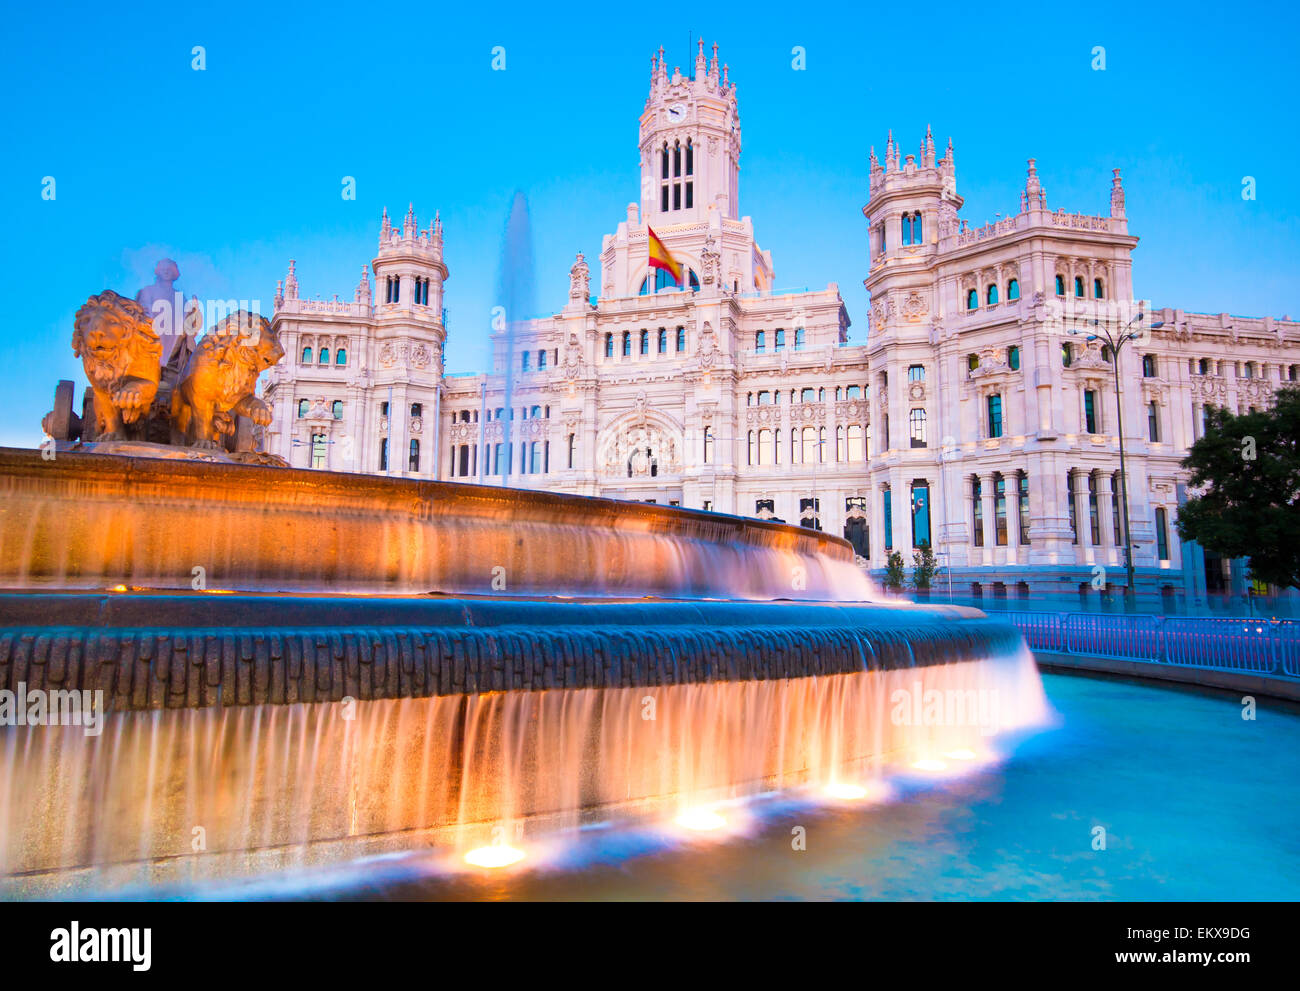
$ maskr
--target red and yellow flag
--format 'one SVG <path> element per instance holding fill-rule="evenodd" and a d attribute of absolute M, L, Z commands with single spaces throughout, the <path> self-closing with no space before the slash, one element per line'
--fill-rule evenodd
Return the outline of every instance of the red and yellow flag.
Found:
<path fill-rule="evenodd" d="M 651 228 L 647 227 L 649 238 L 649 267 L 665 270 L 671 274 L 675 283 L 680 284 L 682 279 L 682 265 L 676 261 L 663 243 Z"/>

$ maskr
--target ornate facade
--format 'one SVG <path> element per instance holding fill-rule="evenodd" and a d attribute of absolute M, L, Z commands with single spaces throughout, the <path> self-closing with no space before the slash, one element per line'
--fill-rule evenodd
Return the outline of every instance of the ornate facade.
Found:
<path fill-rule="evenodd" d="M 929 542 L 962 590 L 1013 595 L 1124 582 L 1114 355 L 1103 338 L 1130 335 L 1117 354 L 1134 555 L 1140 587 L 1211 588 L 1243 575 L 1181 546 L 1173 527 L 1185 477 L 1178 467 L 1209 403 L 1242 409 L 1263 404 L 1300 370 L 1300 324 L 1153 308 L 1134 297 L 1125 192 L 1116 170 L 1105 215 L 1053 211 L 1031 159 L 1018 213 L 974 230 L 961 220 L 952 142 L 939 159 L 929 130 L 915 155 L 903 155 L 890 134 L 883 164 L 871 153 L 868 202 L 870 323 L 865 345 L 848 342 L 849 321 L 838 287 L 792 291 L 776 288 L 772 258 L 755 240 L 752 219 L 739 213 L 740 126 L 735 84 L 701 45 L 689 76 L 652 57 L 650 92 L 640 117 L 640 198 L 601 246 L 595 273 L 581 252 L 571 268 L 567 305 L 554 316 L 494 331 L 492 372 L 472 375 L 444 373 L 443 248 L 439 221 L 420 232 L 412 209 L 399 232 L 383 217 L 378 252 L 349 302 L 300 299 L 294 262 L 276 295 L 275 326 L 288 354 L 265 391 L 275 415 L 266 443 L 294 465 L 539 488 L 779 519 L 844 534 L 876 571 L 891 553 Z M 648 226 L 684 267 L 680 287 L 648 265 Z"/>

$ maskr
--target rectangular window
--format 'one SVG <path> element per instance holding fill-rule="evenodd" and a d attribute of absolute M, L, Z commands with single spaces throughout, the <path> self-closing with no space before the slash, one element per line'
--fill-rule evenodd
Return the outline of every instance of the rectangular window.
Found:
<path fill-rule="evenodd" d="M 312 434 L 312 448 L 311 446 L 312 467 L 318 469 L 323 469 L 326 467 L 327 455 L 327 443 L 326 434 Z"/>
<path fill-rule="evenodd" d="M 1088 433 L 1097 433 L 1096 403 L 1096 393 L 1092 390 L 1084 390 L 1084 399 L 1085 431 Z"/>
<path fill-rule="evenodd" d="M 661 187 L 661 211 L 666 213 L 669 209 L 669 189 L 666 184 Z"/>
<path fill-rule="evenodd" d="M 925 382 L 925 372 L 924 365 L 917 365 L 910 365 L 908 368 L 908 381 L 913 382 Z"/>
<path fill-rule="evenodd" d="M 892 492 L 887 485 L 882 491 L 882 499 L 884 534 L 884 549 L 890 552 L 893 548 L 892 531 Z"/>
<path fill-rule="evenodd" d="M 688 210 L 693 207 L 693 182 L 687 181 L 685 184 L 685 206 Z"/>
<path fill-rule="evenodd" d="M 911 448 L 923 448 L 927 446 L 926 416 L 926 410 L 921 408 L 911 409 L 909 416 Z"/>
<path fill-rule="evenodd" d="M 1156 507 L 1155 512 L 1155 517 L 1158 557 L 1162 562 L 1170 559 L 1169 552 L 1167 522 L 1167 511 L 1162 507 Z"/>
<path fill-rule="evenodd" d="M 420 470 L 419 465 L 420 458 L 419 449 L 420 447 L 418 439 L 412 439 L 409 444 L 409 450 L 408 467 L 410 472 L 417 472 Z M 468 460 L 469 447 L 467 446 L 463 448 L 464 455 L 463 462 Z M 463 473 L 468 474 L 468 469 Z"/>
<path fill-rule="evenodd" d="M 681 183 L 673 183 L 673 210 L 681 210 Z"/>
<path fill-rule="evenodd" d="M 1155 401 L 1148 404 L 1148 427 L 1149 441 L 1154 442 L 1159 442 L 1160 438 L 1159 433 L 1159 420 L 1158 405 Z"/>
<path fill-rule="evenodd" d="M 388 437 L 380 438 L 380 446 L 379 471 L 387 471 L 388 467 Z"/>
<path fill-rule="evenodd" d="M 975 547 L 984 547 L 983 509 L 982 490 L 980 479 L 977 477 L 972 479 L 973 542 Z"/>
<path fill-rule="evenodd" d="M 1096 475 L 1090 474 L 1088 478 L 1088 503 L 1091 543 L 1095 546 L 1100 544 L 1100 526 Z"/>
<path fill-rule="evenodd" d="M 1111 477 L 1111 502 L 1113 511 L 1112 516 L 1114 543 L 1116 547 L 1122 546 L 1123 542 L 1121 522 L 1121 486 L 1120 477 L 1118 472 Z"/>
<path fill-rule="evenodd" d="M 1018 478 L 1018 507 L 1019 541 L 1020 545 L 1030 545 L 1030 522 L 1029 485 L 1027 475 L 1022 473 Z"/>
<path fill-rule="evenodd" d="M 928 493 L 928 484 L 922 481 L 917 481 L 912 483 L 912 537 L 913 547 L 918 548 L 931 545 L 930 511 Z"/>
<path fill-rule="evenodd" d="M 1072 472 L 1067 472 L 1067 499 L 1069 510 L 1070 525 L 1072 532 L 1072 544 L 1079 544 L 1079 536 L 1077 516 L 1076 494 L 1074 487 L 1074 480 Z"/>
<path fill-rule="evenodd" d="M 1000 438 L 1003 434 L 1002 399 L 1000 394 L 989 396 L 987 402 L 988 428 L 988 437 L 993 438 Z"/>
<path fill-rule="evenodd" d="M 994 502 L 995 522 L 995 538 L 997 546 L 1007 546 L 1008 540 L 1006 479 L 1000 475 L 995 478 L 995 498 Z"/>

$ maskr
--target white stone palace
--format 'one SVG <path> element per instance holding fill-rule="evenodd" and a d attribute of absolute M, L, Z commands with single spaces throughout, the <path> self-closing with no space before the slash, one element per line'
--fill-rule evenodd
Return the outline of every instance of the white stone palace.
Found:
<path fill-rule="evenodd" d="M 384 212 L 377 253 L 349 301 L 302 299 L 294 261 L 276 293 L 274 323 L 287 354 L 264 391 L 275 412 L 266 447 L 297 466 L 537 488 L 784 520 L 845 535 L 877 574 L 894 549 L 911 565 L 913 547 L 930 542 L 961 594 L 1018 596 L 1125 584 L 1114 355 L 1102 338 L 1137 334 L 1119 349 L 1118 370 L 1136 583 L 1141 590 L 1242 591 L 1246 568 L 1181 544 L 1173 527 L 1187 474 L 1178 467 L 1211 404 L 1239 411 L 1269 404 L 1274 389 L 1300 375 L 1300 326 L 1295 321 L 1154 309 L 1133 294 L 1131 236 L 1119 171 L 1110 180 L 1108 212 L 1096 215 L 1051 209 L 1032 158 L 1018 212 L 974 230 L 961 219 L 952 142 L 940 159 L 929 129 L 915 154 L 904 155 L 890 134 L 882 163 L 871 153 L 868 203 L 870 324 L 865 343 L 852 343 L 840 288 L 783 290 L 739 203 L 740 124 L 735 85 L 702 43 L 689 76 L 653 57 L 649 94 L 639 120 L 640 198 L 601 246 L 596 273 L 579 253 L 561 312 L 493 333 L 494 370 L 486 374 L 446 374 L 443 284 L 448 276 L 440 221 L 421 231 L 412 209 L 398 229 Z M 648 263 L 648 226 L 685 268 L 680 287 Z"/>

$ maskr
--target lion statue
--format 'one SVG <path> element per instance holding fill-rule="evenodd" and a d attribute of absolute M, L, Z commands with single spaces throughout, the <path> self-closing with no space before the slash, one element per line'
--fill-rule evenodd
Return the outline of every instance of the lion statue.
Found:
<path fill-rule="evenodd" d="M 93 393 L 96 424 L 95 440 L 126 440 L 143 429 L 143 417 L 147 414 L 158 390 L 160 376 L 161 342 L 141 304 L 108 290 L 89 298 L 76 314 L 72 339 L 74 354 L 81 359 Z"/>
<path fill-rule="evenodd" d="M 210 329 L 190 356 L 171 397 L 171 416 L 173 429 L 184 438 L 182 442 L 198 448 L 219 449 L 224 447 L 223 438 L 234 434 L 237 416 L 246 416 L 257 425 L 266 426 L 272 421 L 268 405 L 254 395 L 257 380 L 261 372 L 275 365 L 285 353 L 268 319 L 247 311 L 237 311 Z"/>

